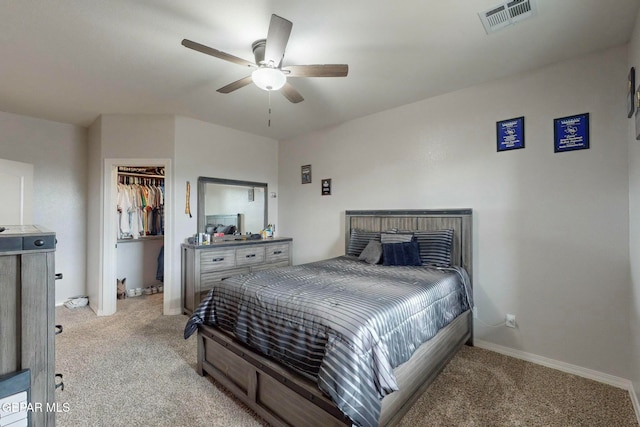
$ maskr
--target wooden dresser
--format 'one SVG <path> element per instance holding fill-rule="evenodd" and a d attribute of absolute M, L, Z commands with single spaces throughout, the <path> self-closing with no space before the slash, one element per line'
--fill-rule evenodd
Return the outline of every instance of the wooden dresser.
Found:
<path fill-rule="evenodd" d="M 188 244 L 182 244 L 181 260 L 182 266 L 181 282 L 182 288 L 183 314 L 191 315 L 207 292 L 212 288 L 214 283 L 232 276 L 262 270 L 292 265 L 292 238 L 286 238 L 278 237 L 259 240 L 224 241 L 200 246 Z"/>
<path fill-rule="evenodd" d="M 55 377 L 54 367 L 55 363 L 55 288 L 54 257 L 56 241 L 54 233 L 38 226 L 26 226 L 7 226 L 0 234 L 0 376 L 5 376 L 23 370 L 30 370 L 30 402 L 34 405 L 34 409 L 30 414 L 32 426 L 55 426 L 55 420 Z"/>

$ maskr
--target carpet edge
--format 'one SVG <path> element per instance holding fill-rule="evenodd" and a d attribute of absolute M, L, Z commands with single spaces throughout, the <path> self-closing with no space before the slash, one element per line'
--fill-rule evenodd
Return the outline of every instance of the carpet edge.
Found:
<path fill-rule="evenodd" d="M 572 364 L 507 347 L 503 346 L 475 338 L 474 343 L 475 346 L 519 359 L 561 371 L 567 373 L 572 374 L 622 389 L 631 391 L 633 387 L 631 380 Z"/>

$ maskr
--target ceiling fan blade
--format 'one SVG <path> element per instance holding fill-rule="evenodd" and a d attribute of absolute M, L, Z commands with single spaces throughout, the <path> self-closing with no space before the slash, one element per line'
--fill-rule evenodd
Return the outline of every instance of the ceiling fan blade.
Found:
<path fill-rule="evenodd" d="M 221 88 L 217 89 L 217 92 L 224 93 L 229 93 L 236 90 L 248 85 L 252 83 L 252 79 L 251 75 L 248 76 L 241 79 L 231 83 Z"/>
<path fill-rule="evenodd" d="M 264 59 L 266 64 L 272 62 L 274 67 L 279 67 L 282 61 L 287 43 L 292 29 L 292 22 L 273 14 L 270 23 L 266 42 Z"/>
<path fill-rule="evenodd" d="M 287 82 L 280 90 L 285 97 L 291 102 L 294 103 L 298 103 L 304 100 L 302 96 L 291 84 Z"/>
<path fill-rule="evenodd" d="M 182 44 L 184 46 L 202 53 L 206 54 L 231 62 L 244 66 L 253 67 L 257 67 L 256 64 L 243 59 L 218 50 L 192 41 L 187 39 L 183 39 Z"/>
<path fill-rule="evenodd" d="M 345 77 L 348 73 L 348 64 L 322 64 L 320 65 L 294 65 L 281 68 L 287 77 Z"/>

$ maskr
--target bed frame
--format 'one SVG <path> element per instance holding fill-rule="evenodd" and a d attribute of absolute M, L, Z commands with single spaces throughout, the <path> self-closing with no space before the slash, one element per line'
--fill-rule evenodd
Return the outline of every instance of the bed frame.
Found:
<path fill-rule="evenodd" d="M 315 382 L 261 355 L 235 340 L 233 336 L 214 327 L 203 325 L 198 330 L 198 353 L 197 370 L 200 375 L 208 374 L 224 386 L 272 426 L 300 426 L 319 427 L 352 425 L 350 421 L 319 389 Z M 464 343 L 472 345 L 473 329 L 471 310 L 467 310 L 433 338 L 418 348 L 411 359 L 394 370 L 399 390 L 388 395 L 382 401 L 382 410 L 378 426 L 391 426 L 397 423 L 433 381 Z M 446 228 L 454 228 L 454 241 L 452 255 L 452 264 L 465 267 L 471 278 L 472 270 L 472 209 L 454 209 L 450 210 L 411 210 L 345 211 L 345 249 L 348 244 L 351 230 L 382 231 L 394 228 L 405 230 L 434 230 Z"/>

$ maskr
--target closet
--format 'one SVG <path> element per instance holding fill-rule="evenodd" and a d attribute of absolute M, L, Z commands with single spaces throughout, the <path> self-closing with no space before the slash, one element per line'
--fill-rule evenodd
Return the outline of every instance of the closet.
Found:
<path fill-rule="evenodd" d="M 163 292 L 164 270 L 164 198 L 165 194 L 164 177 L 164 167 L 118 166 L 117 199 L 117 244 L 116 248 L 117 276 L 119 280 L 125 279 L 127 298 L 149 295 Z"/>

